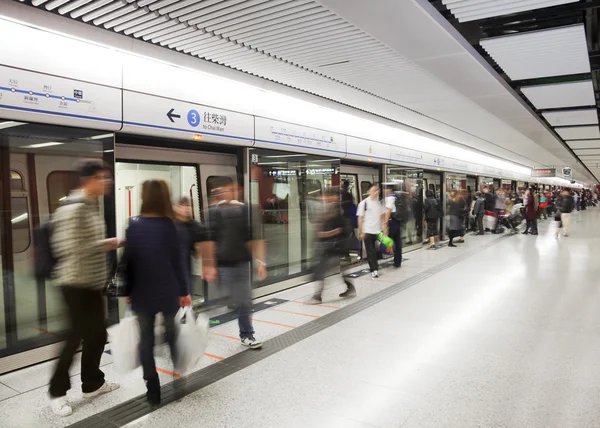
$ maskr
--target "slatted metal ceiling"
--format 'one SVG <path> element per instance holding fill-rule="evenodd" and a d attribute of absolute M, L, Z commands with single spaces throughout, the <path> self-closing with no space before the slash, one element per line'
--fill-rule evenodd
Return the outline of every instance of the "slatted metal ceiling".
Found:
<path fill-rule="evenodd" d="M 505 15 L 525 11 L 576 2 L 579 0 L 482 0 L 441 0 L 460 22 L 467 22 L 492 17 Z"/>
<path fill-rule="evenodd" d="M 579 82 L 555 84 L 547 85 L 540 85 L 523 87 L 520 89 L 536 108 L 540 110 L 546 109 L 572 107 L 587 106 L 595 106 L 595 102 L 594 89 L 592 80 Z"/>
<path fill-rule="evenodd" d="M 117 32 L 214 62 L 362 109 L 369 110 L 343 87 L 351 88 L 430 117 L 501 147 L 514 143 L 513 151 L 520 154 L 529 149 L 530 159 L 536 156 L 530 140 L 518 132 L 533 133 L 539 128 L 523 121 L 519 131 L 458 92 L 404 56 L 332 12 L 313 0 L 40 0 L 24 0 L 35 6 Z M 385 116 L 380 109 L 370 112 Z"/>
<path fill-rule="evenodd" d="M 549 30 L 530 32 L 486 39 L 481 41 L 481 45 L 512 80 L 519 80 L 543 77 L 577 74 L 590 72 L 590 65 L 585 30 L 583 25 L 578 25 Z"/>
<path fill-rule="evenodd" d="M 600 139 L 596 139 L 594 140 L 573 140 L 569 141 L 569 145 L 572 149 L 576 150 L 579 149 L 600 148 Z"/>
<path fill-rule="evenodd" d="M 583 126 L 579 127 L 573 127 L 557 128 L 556 131 L 564 140 L 570 140 L 587 139 L 600 138 L 600 131 L 598 126 Z"/>

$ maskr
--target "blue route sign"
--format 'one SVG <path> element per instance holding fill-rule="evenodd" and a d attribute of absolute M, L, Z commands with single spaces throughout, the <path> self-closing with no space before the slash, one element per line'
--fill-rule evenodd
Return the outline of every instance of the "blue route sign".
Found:
<path fill-rule="evenodd" d="M 190 126 L 195 127 L 197 127 L 200 123 L 200 116 L 197 110 L 192 109 L 188 112 L 187 116 L 187 120 Z"/>

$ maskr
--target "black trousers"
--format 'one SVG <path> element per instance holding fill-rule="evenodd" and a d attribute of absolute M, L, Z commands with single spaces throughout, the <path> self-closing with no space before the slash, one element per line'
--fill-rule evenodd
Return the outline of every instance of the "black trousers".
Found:
<path fill-rule="evenodd" d="M 100 361 L 103 353 L 107 338 L 105 323 L 104 298 L 101 290 L 94 290 L 72 287 L 62 287 L 61 291 L 66 305 L 69 324 L 69 329 L 64 346 L 51 379 L 49 393 L 52 398 L 64 397 L 71 386 L 69 372 L 75 353 L 83 340 L 81 365 L 82 392 L 87 393 L 95 391 L 105 383 L 104 374 L 100 369 Z"/>
<path fill-rule="evenodd" d="M 372 272 L 379 269 L 378 264 L 377 252 L 376 248 L 377 234 L 365 234 L 365 238 L 364 243 L 367 254 L 368 261 L 370 270 Z"/>
<path fill-rule="evenodd" d="M 391 219 L 388 223 L 389 236 L 394 242 L 394 265 L 399 266 L 402 264 L 402 224 L 395 220 Z"/>
<path fill-rule="evenodd" d="M 137 313 L 140 326 L 140 358 L 143 369 L 143 378 L 147 381 L 151 381 L 158 378 L 158 374 L 156 368 L 154 356 L 155 334 L 155 324 L 156 314 L 152 313 Z M 176 335 L 175 328 L 175 319 L 176 313 L 163 314 L 166 339 L 169 346 L 173 363 L 176 368 L 178 362 L 175 344 Z"/>

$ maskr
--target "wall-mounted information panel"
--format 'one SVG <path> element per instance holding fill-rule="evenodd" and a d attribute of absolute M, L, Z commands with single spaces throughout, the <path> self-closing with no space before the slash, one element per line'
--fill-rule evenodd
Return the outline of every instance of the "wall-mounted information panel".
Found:
<path fill-rule="evenodd" d="M 336 157 L 344 157 L 346 153 L 346 139 L 345 135 L 273 120 L 260 117 L 256 117 L 255 124 L 256 147 L 295 151 L 301 149 L 303 152 L 317 154 L 325 154 Z"/>
<path fill-rule="evenodd" d="M 127 91 L 123 91 L 123 132 L 150 135 L 168 138 L 247 146 L 252 146 L 254 141 L 254 116 L 150 95 Z"/>
<path fill-rule="evenodd" d="M 359 138 L 348 136 L 346 137 L 347 153 L 347 159 L 365 160 L 369 160 L 381 162 L 390 162 L 390 153 L 391 147 L 387 144 Z"/>
<path fill-rule="evenodd" d="M 0 118 L 19 121 L 49 123 L 59 125 L 73 126 L 115 131 L 121 128 L 121 90 L 113 88 L 37 73 L 0 66 Z"/>

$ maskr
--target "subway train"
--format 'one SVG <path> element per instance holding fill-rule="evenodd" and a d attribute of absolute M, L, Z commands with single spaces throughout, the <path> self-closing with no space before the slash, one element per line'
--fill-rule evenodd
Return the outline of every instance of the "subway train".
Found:
<path fill-rule="evenodd" d="M 256 298 L 310 281 L 319 198 L 325 189 L 346 182 L 356 204 L 366 197 L 371 184 L 392 184 L 412 197 L 414 215 L 405 229 L 405 251 L 421 247 L 425 232 L 421 210 L 425 191 L 431 190 L 443 201 L 450 189 L 476 190 L 488 184 L 516 189 L 525 187 L 531 176 L 529 168 L 466 148 L 460 141 L 451 140 L 390 120 L 256 78 L 237 75 L 168 50 L 153 50 L 154 46 L 110 40 L 104 45 L 85 41 L 85 34 L 60 34 L 53 16 L 26 25 L 0 15 L 0 39 L 16 42 L 0 44 L 0 213 L 2 279 L 0 301 L 0 374 L 56 357 L 65 320 L 60 299 L 52 282 L 37 281 L 31 272 L 35 258 L 33 238 L 35 228 L 50 217 L 76 183 L 75 163 L 84 158 L 102 158 L 114 171 L 114 191 L 100 202 L 109 236 L 123 237 L 130 218 L 140 213 L 140 183 L 149 178 L 162 178 L 170 184 L 174 198 L 190 197 L 195 219 L 207 222 L 212 190 L 225 181 L 235 183 L 242 198 L 252 207 L 249 220 L 257 237 L 267 240 L 267 280 L 252 279 Z M 203 308 L 220 302 L 224 295 L 217 283 L 205 283 L 200 276 L 201 265 L 195 265 L 192 293 L 196 307 Z M 125 307 L 115 298 L 106 300 L 109 322 L 117 322 Z M 362 258 L 362 249 L 356 240 L 350 263 Z M 114 265 L 117 255 L 111 254 L 108 261 Z"/>

